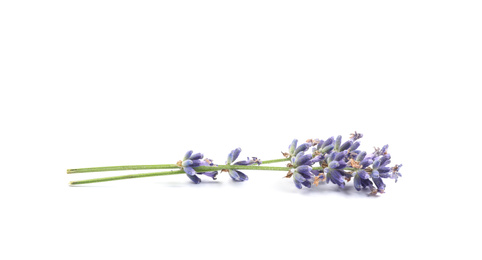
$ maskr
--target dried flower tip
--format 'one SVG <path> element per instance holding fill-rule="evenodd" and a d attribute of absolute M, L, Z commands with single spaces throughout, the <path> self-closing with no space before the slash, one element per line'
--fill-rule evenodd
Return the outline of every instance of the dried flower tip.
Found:
<path fill-rule="evenodd" d="M 308 139 L 307 138 L 306 143 L 312 144 L 310 145 L 315 146 L 319 144 L 320 142 L 320 140 L 316 138 L 317 139 Z"/>
<path fill-rule="evenodd" d="M 355 168 L 359 169 L 362 168 L 362 167 L 359 162 L 356 161 L 352 159 L 351 159 L 347 162 L 352 166 L 350 167 Z"/>
<path fill-rule="evenodd" d="M 183 161 L 181 160 L 179 160 L 176 164 L 177 166 L 182 167 L 182 165 Z"/>
<path fill-rule="evenodd" d="M 321 183 L 319 182 L 324 182 L 326 181 L 326 177 L 323 173 L 319 173 L 321 174 L 318 174 L 318 176 L 315 176 L 315 181 L 314 179 L 313 184 L 315 184 L 317 186 L 319 186 L 317 185 Z"/>
<path fill-rule="evenodd" d="M 285 158 L 289 158 L 290 156 L 290 154 L 289 153 L 281 152 L 282 154 Z"/>
<path fill-rule="evenodd" d="M 313 184 L 316 186 L 320 185 L 319 184 L 319 177 L 316 176 L 314 179 Z"/>
<path fill-rule="evenodd" d="M 358 133 L 356 130 L 355 132 L 350 134 L 350 138 L 354 140 L 353 141 L 357 140 L 363 137 L 363 134 L 362 133 Z"/>
<path fill-rule="evenodd" d="M 293 174 L 292 170 L 291 172 L 290 170 L 284 178 L 291 178 Z"/>

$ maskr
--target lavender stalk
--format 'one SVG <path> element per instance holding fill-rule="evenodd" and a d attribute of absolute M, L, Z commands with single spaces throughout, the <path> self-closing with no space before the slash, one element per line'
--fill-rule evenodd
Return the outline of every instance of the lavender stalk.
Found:
<path fill-rule="evenodd" d="M 389 178 L 397 180 L 401 175 L 400 170 L 401 164 L 390 167 L 391 156 L 388 152 L 388 145 L 376 149 L 373 153 L 369 154 L 365 151 L 358 150 L 360 143 L 358 139 L 363 138 L 362 134 L 356 132 L 351 135 L 349 140 L 342 142 L 342 136 L 332 137 L 325 140 L 311 139 L 298 146 L 298 140 L 294 139 L 288 148 L 288 152 L 282 152 L 285 158 L 263 161 L 254 156 L 245 160 L 237 160 L 241 152 L 241 148 L 236 148 L 228 154 L 226 163 L 222 165 L 214 164 L 212 160 L 204 157 L 202 153 L 187 152 L 184 157 L 175 164 L 139 165 L 100 167 L 69 169 L 67 173 L 95 172 L 125 170 L 168 169 L 175 169 L 170 171 L 125 175 L 76 181 L 71 182 L 70 185 L 84 184 L 117 180 L 148 177 L 178 174 L 185 174 L 193 182 L 197 184 L 201 183 L 200 176 L 204 175 L 216 180 L 219 172 L 227 172 L 233 181 L 241 182 L 250 179 L 243 171 L 247 170 L 268 171 L 287 171 L 286 178 L 292 178 L 295 185 L 298 189 L 315 187 L 322 183 L 332 183 L 343 189 L 352 178 L 356 191 L 369 188 L 370 194 L 384 193 L 386 186 L 383 180 Z M 289 161 L 286 167 L 264 166 L 265 164 L 281 162 Z M 316 168 L 314 164 L 320 164 Z"/>

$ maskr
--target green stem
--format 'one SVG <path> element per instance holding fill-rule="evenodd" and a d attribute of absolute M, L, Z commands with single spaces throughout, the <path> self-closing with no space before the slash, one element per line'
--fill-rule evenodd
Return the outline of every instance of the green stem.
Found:
<path fill-rule="evenodd" d="M 220 165 L 216 166 L 203 166 L 195 167 L 196 172 L 200 172 L 215 171 L 226 169 L 249 170 L 261 170 L 282 171 L 288 171 L 292 168 L 286 167 L 266 166 L 256 166 L 236 165 Z"/>
<path fill-rule="evenodd" d="M 83 180 L 70 182 L 71 185 L 83 184 L 101 182 L 112 181 L 117 180 L 137 178 L 158 176 L 167 175 L 186 173 L 182 170 L 178 170 L 176 171 L 171 171 L 150 173 L 136 174 L 117 176 L 101 178 Z M 217 171 L 225 169 L 253 170 L 260 170 L 283 171 L 288 171 L 292 168 L 286 167 L 262 166 L 255 166 L 233 165 L 220 165 L 216 166 L 200 166 L 194 168 L 198 173 L 210 171 Z"/>
<path fill-rule="evenodd" d="M 159 164 L 155 165 L 134 165 L 118 166 L 96 167 L 87 168 L 69 169 L 67 171 L 68 174 L 80 173 L 95 172 L 115 171 L 130 170 L 140 170 L 163 169 L 175 169 L 179 168 L 179 166 L 175 164 Z M 267 164 L 286 161 L 290 161 L 289 160 L 288 158 L 281 158 L 283 159 L 278 159 L 272 160 L 262 161 L 262 164 Z"/>
<path fill-rule="evenodd" d="M 152 173 L 136 174 L 117 176 L 110 177 L 91 179 L 70 182 L 70 185 L 86 184 L 91 183 L 103 182 L 110 181 L 126 179 L 149 177 L 167 175 L 171 175 L 184 173 L 184 171 L 180 170 L 176 171 L 156 172 Z"/>
<path fill-rule="evenodd" d="M 180 168 L 175 164 L 160 164 L 158 165 L 134 165 L 118 166 L 96 167 L 88 168 L 68 169 L 67 172 L 69 174 L 77 173 L 96 172 L 112 171 L 131 170 L 139 170 L 160 169 L 173 169 Z"/>
<path fill-rule="evenodd" d="M 288 161 L 291 159 L 287 158 L 280 158 L 282 159 L 269 160 L 263 161 L 262 159 L 262 164 L 267 164 L 281 162 Z"/>

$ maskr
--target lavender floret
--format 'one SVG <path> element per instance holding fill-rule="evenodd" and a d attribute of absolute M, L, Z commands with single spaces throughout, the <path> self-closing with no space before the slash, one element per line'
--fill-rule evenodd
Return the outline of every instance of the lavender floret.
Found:
<path fill-rule="evenodd" d="M 212 160 L 207 158 L 203 160 L 204 154 L 200 153 L 193 154 L 193 150 L 189 150 L 185 155 L 182 161 L 179 161 L 178 164 L 186 173 L 186 174 L 195 184 L 199 184 L 202 180 L 196 175 L 205 175 L 210 177 L 215 180 L 217 176 L 218 172 L 216 171 L 202 172 L 200 173 L 196 172 L 194 168 L 200 166 L 213 166 Z"/>

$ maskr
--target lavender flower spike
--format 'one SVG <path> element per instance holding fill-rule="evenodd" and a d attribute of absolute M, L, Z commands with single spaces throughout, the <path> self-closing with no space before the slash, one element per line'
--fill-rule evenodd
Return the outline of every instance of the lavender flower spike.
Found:
<path fill-rule="evenodd" d="M 195 167 L 202 166 L 213 166 L 212 160 L 206 158 L 205 160 L 200 160 L 204 157 L 202 153 L 198 153 L 194 154 L 192 150 L 189 150 L 185 155 L 182 161 L 179 161 L 178 164 L 186 173 L 186 174 L 195 184 L 199 184 L 202 180 L 196 175 L 201 174 L 211 177 L 215 180 L 217 176 L 218 172 L 214 171 L 198 173 L 194 170 Z"/>
<path fill-rule="evenodd" d="M 256 163 L 260 165 L 262 161 L 255 157 L 252 157 L 252 159 L 247 158 L 247 160 L 246 160 L 235 162 L 241 152 L 241 148 L 237 148 L 230 152 L 226 164 L 229 165 L 251 165 Z M 242 172 L 236 169 L 229 169 L 228 171 L 231 178 L 236 181 L 244 181 L 248 180 L 248 176 Z"/>

